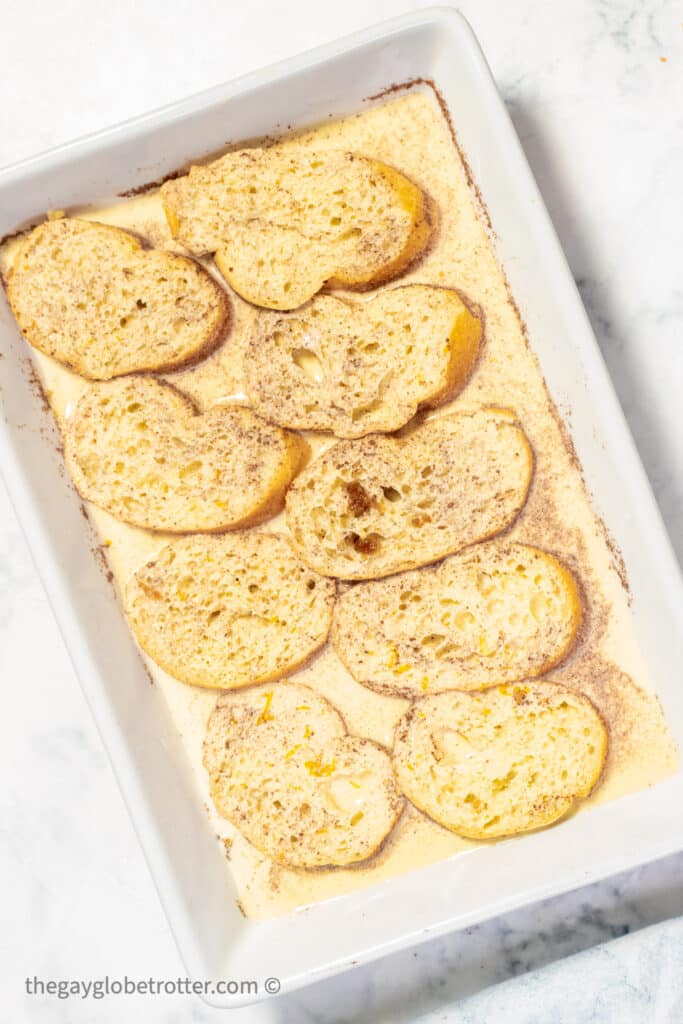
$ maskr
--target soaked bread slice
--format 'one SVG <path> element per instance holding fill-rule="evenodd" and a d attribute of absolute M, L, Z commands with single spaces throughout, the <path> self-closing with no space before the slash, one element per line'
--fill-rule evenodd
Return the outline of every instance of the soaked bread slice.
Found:
<path fill-rule="evenodd" d="M 357 440 L 338 442 L 313 461 L 298 478 L 286 496 L 287 519 L 295 549 L 310 566 L 322 574 L 348 579 L 364 579 L 381 577 L 433 562 L 466 546 L 495 535 L 510 525 L 524 504 L 532 476 L 533 458 L 529 443 L 514 414 L 508 410 L 485 408 L 432 419 L 404 437 L 394 438 L 373 435 Z"/>
<path fill-rule="evenodd" d="M 331 287 L 366 288 L 398 276 L 426 247 L 432 232 L 428 202 L 419 188 L 392 167 L 353 153 L 338 151 L 298 151 L 290 146 L 276 146 L 266 149 L 253 148 L 232 152 L 207 165 L 193 167 L 187 175 L 165 183 L 160 190 L 172 235 L 194 254 L 213 253 L 220 272 L 241 297 L 259 306 L 285 310 L 297 308 L 313 296 L 326 284 Z"/>
<path fill-rule="evenodd" d="M 608 733 L 601 717 L 589 699 L 559 685 L 538 682 L 495 687 L 477 694 L 449 692 L 415 701 L 397 727 L 393 757 L 394 767 L 401 790 L 413 804 L 444 827 L 471 839 L 486 839 L 510 835 L 546 826 L 566 815 L 577 802 L 589 795 L 601 776 L 607 753 Z"/>
<path fill-rule="evenodd" d="M 8 277 L 7 295 L 22 332 L 31 345 L 86 378 L 104 380 L 133 372 L 170 370 L 193 362 L 209 353 L 225 331 L 230 318 L 230 304 L 226 292 L 193 260 L 164 251 L 143 248 L 137 238 L 119 228 L 77 219 L 65 218 L 47 221 L 33 230 L 21 245 Z"/>
<path fill-rule="evenodd" d="M 188 397 L 173 387 L 151 377 L 133 376 L 88 387 L 65 426 L 65 457 L 79 494 L 127 523 L 147 529 L 182 533 L 220 531 L 258 522 L 281 509 L 284 492 L 309 451 L 303 439 L 266 422 L 246 408 L 219 404 L 200 414 Z"/>
<path fill-rule="evenodd" d="M 404 804 L 397 790 L 388 753 L 373 741 L 348 735 L 342 718 L 331 703 L 308 687 L 283 681 L 269 689 L 252 690 L 221 696 L 209 720 L 204 747 L 204 763 L 209 775 L 211 795 L 219 813 L 232 822 L 251 844 L 278 863 L 301 868 L 350 865 L 366 860 L 377 851 L 391 831 Z"/>
<path fill-rule="evenodd" d="M 448 558 L 437 567 L 416 570 L 385 579 L 363 583 L 348 590 L 337 602 L 332 637 L 336 652 L 352 674 L 362 684 L 390 696 L 411 697 L 451 690 L 479 690 L 497 683 L 507 683 L 543 675 L 565 658 L 575 639 L 583 616 L 579 586 L 569 569 L 554 555 L 532 547 L 497 540 L 475 546 Z"/>
<path fill-rule="evenodd" d="M 256 411 L 278 424 L 296 429 L 329 430 L 339 437 L 355 438 L 374 432 L 394 431 L 405 424 L 421 408 L 433 407 L 453 397 L 465 384 L 479 352 L 482 322 L 471 314 L 454 290 L 423 285 L 409 285 L 380 293 L 369 302 L 354 303 L 331 296 L 319 296 L 302 309 L 290 314 L 269 314 L 260 318 L 245 360 L 246 390 Z"/>
<path fill-rule="evenodd" d="M 296 558 L 285 536 L 252 531 L 245 533 L 183 537 L 173 540 L 133 576 L 126 590 L 126 608 L 137 639 L 148 655 L 166 671 L 184 683 L 227 689 L 273 680 L 298 667 L 326 641 L 331 622 L 335 593 L 335 583 L 314 573 Z"/>

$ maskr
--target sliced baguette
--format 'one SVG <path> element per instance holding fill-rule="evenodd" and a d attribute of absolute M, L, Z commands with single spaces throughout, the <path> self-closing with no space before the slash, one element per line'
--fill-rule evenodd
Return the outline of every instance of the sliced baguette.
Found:
<path fill-rule="evenodd" d="M 119 228 L 78 219 L 64 218 L 45 222 L 32 231 L 21 245 L 8 277 L 7 291 L 10 304 L 23 334 L 31 345 L 86 378 L 104 380 L 137 371 L 162 371 L 186 365 L 207 354 L 224 333 L 231 315 L 228 294 L 193 260 L 168 252 L 143 248 L 137 238 Z"/>
<path fill-rule="evenodd" d="M 497 534 L 509 526 L 525 503 L 533 468 L 532 450 L 512 411 L 486 408 L 432 419 L 401 439 L 373 435 L 357 440 L 338 442 L 312 462 L 290 488 L 286 499 L 287 519 L 294 546 L 304 561 L 321 574 L 347 579 L 364 579 L 381 577 L 433 562 L 468 545 Z"/>
<path fill-rule="evenodd" d="M 332 638 L 335 650 L 353 676 L 362 684 L 388 696 L 412 697 L 452 690 L 479 690 L 497 683 L 508 683 L 542 675 L 562 661 L 574 642 L 583 616 L 579 586 L 569 569 L 553 555 L 532 547 L 497 540 L 475 546 L 448 558 L 437 567 L 411 571 L 387 579 L 358 584 L 341 596 L 336 605 Z"/>
<path fill-rule="evenodd" d="M 335 594 L 335 583 L 312 572 L 296 558 L 285 536 L 251 531 L 243 533 L 214 536 L 205 534 L 175 539 L 134 575 L 126 590 L 126 607 L 133 630 L 144 651 L 167 672 L 185 683 L 215 688 L 230 689 L 275 679 L 299 666 L 326 641 L 330 626 Z"/>
<path fill-rule="evenodd" d="M 187 396 L 168 384 L 143 376 L 133 376 L 90 386 L 80 398 L 72 416 L 65 423 L 65 457 L 79 494 L 126 522 L 146 529 L 181 533 L 221 531 L 255 523 L 280 510 L 284 492 L 309 450 L 303 439 L 266 422 L 244 407 L 217 405 L 201 415 Z"/>
<path fill-rule="evenodd" d="M 421 408 L 431 408 L 452 397 L 464 386 L 479 352 L 482 322 L 471 314 L 454 290 L 423 285 L 410 285 L 382 292 L 369 302 L 353 303 L 331 296 L 319 296 L 301 310 L 288 314 L 267 314 L 260 318 L 248 349 L 245 365 L 247 391 L 255 410 L 268 419 L 290 428 L 332 431 L 338 437 L 357 438 L 372 432 L 394 431 L 405 424 Z"/>
<path fill-rule="evenodd" d="M 546 826 L 566 815 L 575 804 L 589 795 L 601 776 L 607 753 L 608 734 L 601 716 L 587 698 L 556 684 L 539 682 L 495 687 L 477 694 L 445 693 L 415 701 L 401 721 L 396 730 L 393 761 L 400 789 L 416 807 L 445 827 L 467 838 L 486 839 L 506 836 Z"/>
<path fill-rule="evenodd" d="M 329 702 L 306 686 L 282 681 L 269 690 L 252 690 L 221 696 L 209 720 L 204 747 L 204 763 L 209 775 L 212 798 L 219 813 L 232 822 L 251 844 L 278 863 L 301 868 L 350 865 L 366 860 L 377 851 L 391 831 L 404 804 L 397 791 L 389 754 L 374 742 L 348 735 L 341 716 Z"/>
<path fill-rule="evenodd" d="M 425 248 L 431 236 L 430 206 L 420 189 L 396 170 L 376 160 L 344 151 L 300 151 L 284 146 L 234 151 L 207 165 L 193 167 L 186 176 L 165 183 L 160 190 L 172 235 L 194 254 L 213 253 L 219 270 L 235 291 L 252 304 L 277 309 L 294 309 L 310 299 L 325 285 L 355 288 L 373 286 L 399 275 Z"/>

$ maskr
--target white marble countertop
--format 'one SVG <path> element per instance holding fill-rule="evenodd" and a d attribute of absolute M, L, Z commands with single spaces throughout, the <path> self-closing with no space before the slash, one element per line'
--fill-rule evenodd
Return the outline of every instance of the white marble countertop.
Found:
<path fill-rule="evenodd" d="M 514 0 L 465 0 L 459 5 L 480 37 L 568 256 L 675 545 L 683 559 L 683 294 L 680 281 L 683 161 L 683 15 L 668 0 Z M 0 491 L 0 673 L 5 701 L 0 723 L 1 1019 L 14 1022 L 206 1022 L 220 1015 L 191 997 L 115 997 L 97 1002 L 25 997 L 26 976 L 58 979 L 129 975 L 172 978 L 184 973 L 127 815 L 8 500 Z M 683 924 L 674 921 L 558 964 L 566 956 L 683 913 L 683 855 L 397 955 L 258 1009 L 232 1012 L 235 1024 L 323 1024 L 437 1021 L 584 1022 L 679 1021 L 683 1020 Z M 278 6 L 270 0 L 231 4 L 221 0 L 120 0 L 115 4 L 73 0 L 52 4 L 26 0 L 3 7 L 0 73 L 11 86 L 0 106 L 0 165 L 10 162 L 406 9 L 423 5 L 384 0 L 351 0 L 335 5 L 306 0 Z"/>

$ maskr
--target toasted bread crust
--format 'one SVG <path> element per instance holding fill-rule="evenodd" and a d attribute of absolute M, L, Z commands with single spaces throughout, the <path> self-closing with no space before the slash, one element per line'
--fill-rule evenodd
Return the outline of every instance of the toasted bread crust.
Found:
<path fill-rule="evenodd" d="M 374 434 L 358 440 L 338 442 L 307 466 L 289 490 L 285 505 L 293 545 L 303 560 L 322 574 L 352 580 L 380 578 L 437 561 L 467 546 L 499 534 L 512 523 L 525 503 L 533 472 L 533 452 L 512 411 L 486 408 L 432 419 L 404 437 L 390 438 Z"/>
<path fill-rule="evenodd" d="M 312 572 L 297 559 L 283 534 L 250 531 L 245 533 L 183 537 L 173 541 L 136 572 L 127 587 L 125 602 L 129 620 L 142 648 L 165 671 L 185 683 L 211 688 L 231 689 L 275 680 L 301 666 L 326 640 L 331 622 L 335 593 L 334 583 Z"/>
<path fill-rule="evenodd" d="M 212 253 L 222 275 L 245 300 L 266 308 L 289 310 L 301 306 L 325 286 L 366 289 L 388 281 L 404 271 L 426 249 L 433 232 L 431 206 L 419 187 L 392 167 L 357 154 L 340 151 L 303 152 L 287 146 L 275 146 L 268 149 L 248 149 L 229 153 L 205 167 L 193 167 L 187 175 L 164 184 L 161 193 L 171 234 L 195 254 Z"/>
<path fill-rule="evenodd" d="M 220 814 L 229 819 L 252 844 L 274 861 L 291 867 L 314 868 L 358 864 L 371 858 L 385 841 L 402 812 L 403 801 L 396 789 L 389 754 L 375 742 L 347 734 L 343 720 L 332 704 L 308 686 L 282 681 L 270 690 L 263 688 L 222 696 L 210 717 L 204 747 L 204 763 L 209 775 L 212 798 Z"/>
<path fill-rule="evenodd" d="M 136 236 L 113 226 L 69 218 L 46 221 L 25 237 L 8 275 L 7 295 L 20 328 L 31 345 L 80 375 L 93 380 L 105 380 L 136 372 L 159 372 L 184 368 L 206 357 L 226 334 L 231 323 L 231 305 L 227 294 L 199 264 L 187 257 L 155 249 L 144 249 Z"/>
<path fill-rule="evenodd" d="M 578 802 L 588 797 L 601 778 L 608 751 L 608 729 L 594 705 L 584 696 L 554 683 L 533 682 L 490 688 L 479 693 L 443 693 L 414 702 L 397 726 L 393 754 L 394 770 L 403 793 L 415 806 L 441 825 L 465 837 L 480 840 L 498 838 L 544 827 L 564 817 Z"/>
<path fill-rule="evenodd" d="M 472 315 L 454 290 L 415 284 L 388 290 L 363 303 L 322 294 L 293 314 L 272 313 L 260 317 L 251 338 L 245 362 L 246 387 L 255 410 L 278 424 L 295 429 L 329 430 L 339 437 L 354 438 L 400 428 L 422 408 L 432 408 L 451 398 L 464 387 L 478 357 L 481 337 L 481 321 Z"/>
<path fill-rule="evenodd" d="M 175 533 L 220 532 L 261 522 L 281 509 L 286 489 L 308 453 L 306 441 L 264 421 L 244 406 L 217 405 L 201 414 L 187 396 L 171 385 L 146 376 L 132 376 L 90 386 L 82 395 L 65 429 L 65 458 L 79 494 L 126 522 L 145 529 Z"/>
<path fill-rule="evenodd" d="M 497 540 L 475 545 L 434 567 L 403 573 L 386 579 L 362 583 L 339 596 L 331 637 L 337 654 L 357 681 L 387 696 L 412 698 L 451 690 L 482 690 L 496 682 L 509 683 L 541 676 L 562 662 L 573 646 L 583 619 L 581 590 L 571 571 L 554 555 L 526 545 Z"/>
<path fill-rule="evenodd" d="M 362 291 L 388 283 L 401 275 L 416 262 L 430 244 L 434 228 L 435 213 L 427 196 L 419 189 L 417 185 L 396 169 L 374 159 L 371 163 L 373 171 L 380 174 L 397 198 L 398 204 L 407 215 L 413 226 L 405 245 L 394 258 L 386 262 L 368 275 L 340 272 L 326 281 L 326 286 L 331 289 L 338 287 Z"/>

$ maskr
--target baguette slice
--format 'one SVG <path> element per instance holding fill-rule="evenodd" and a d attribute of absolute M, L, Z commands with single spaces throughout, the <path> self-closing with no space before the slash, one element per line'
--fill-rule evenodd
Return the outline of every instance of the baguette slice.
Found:
<path fill-rule="evenodd" d="M 452 692 L 428 697 L 414 703 L 397 726 L 393 762 L 400 788 L 414 805 L 446 828 L 471 839 L 487 839 L 506 836 L 546 826 L 566 815 L 576 802 L 588 797 L 601 776 L 607 753 L 608 737 L 604 722 L 592 703 L 584 696 L 558 685 L 539 682 L 509 687 L 500 686 L 475 694 Z"/>
<path fill-rule="evenodd" d="M 65 218 L 45 222 L 31 232 L 20 247 L 8 278 L 7 294 L 19 327 L 31 345 L 86 378 L 104 380 L 133 372 L 168 370 L 189 364 L 206 355 L 219 340 L 229 323 L 231 312 L 228 296 L 203 268 L 190 259 L 164 251 L 143 248 L 136 238 L 120 228 L 77 219 Z"/>
<path fill-rule="evenodd" d="M 259 689 L 221 696 L 209 720 L 204 747 L 204 763 L 209 775 L 212 798 L 219 813 L 232 822 L 251 844 L 279 864 L 305 868 L 348 865 L 367 860 L 380 848 L 400 815 L 404 804 L 396 788 L 390 757 L 383 748 L 369 740 L 348 735 L 341 716 L 330 703 L 307 686 L 282 681 L 269 690 Z"/>
<path fill-rule="evenodd" d="M 255 523 L 275 513 L 281 506 L 284 492 L 309 450 L 302 439 L 262 420 L 245 407 L 217 405 L 201 415 L 187 396 L 168 384 L 143 376 L 131 376 L 116 381 L 91 385 L 80 398 L 72 417 L 65 422 L 65 457 L 79 494 L 127 523 L 147 529 L 179 533 L 220 531 Z"/>
<path fill-rule="evenodd" d="M 273 680 L 298 667 L 325 642 L 330 628 L 335 594 L 335 583 L 312 572 L 296 558 L 285 536 L 251 531 L 243 533 L 214 536 L 205 534 L 175 539 L 134 575 L 127 588 L 126 605 L 131 625 L 143 650 L 166 671 L 184 683 L 228 689 Z"/>
<path fill-rule="evenodd" d="M 186 176 L 165 183 L 160 190 L 172 235 L 194 254 L 213 253 L 219 270 L 235 291 L 252 304 L 275 309 L 294 309 L 310 299 L 325 285 L 358 288 L 374 286 L 400 274 L 426 247 L 432 232 L 428 202 L 419 188 L 396 170 L 375 160 L 344 151 L 298 151 L 285 145 L 234 151 L 205 166 L 194 166 Z"/>
<path fill-rule="evenodd" d="M 357 440 L 338 442 L 311 463 L 288 492 L 285 508 L 294 546 L 304 561 L 321 574 L 348 579 L 364 579 L 381 577 L 433 562 L 470 544 L 489 538 L 507 528 L 524 505 L 532 475 L 533 459 L 529 443 L 514 414 L 508 410 L 485 408 L 430 420 L 403 438 L 390 438 L 374 435 Z"/>
<path fill-rule="evenodd" d="M 569 569 L 553 555 L 532 547 L 497 540 L 474 546 L 445 560 L 437 567 L 411 571 L 386 579 L 362 583 L 343 594 L 337 603 L 332 636 L 335 651 L 358 682 L 388 696 L 408 698 L 451 690 L 480 690 L 497 682 L 508 683 L 543 675 L 564 659 L 574 642 L 583 616 L 579 586 Z"/>
<path fill-rule="evenodd" d="M 372 432 L 394 431 L 405 424 L 421 408 L 431 408 L 454 396 L 464 385 L 478 356 L 482 322 L 472 315 L 454 290 L 424 285 L 410 285 L 382 292 L 368 303 L 353 303 L 331 296 L 319 296 L 295 314 L 268 314 L 260 318 L 245 360 L 246 388 L 256 412 L 281 425 L 297 429 L 328 430 L 340 437 L 357 438 Z"/>

